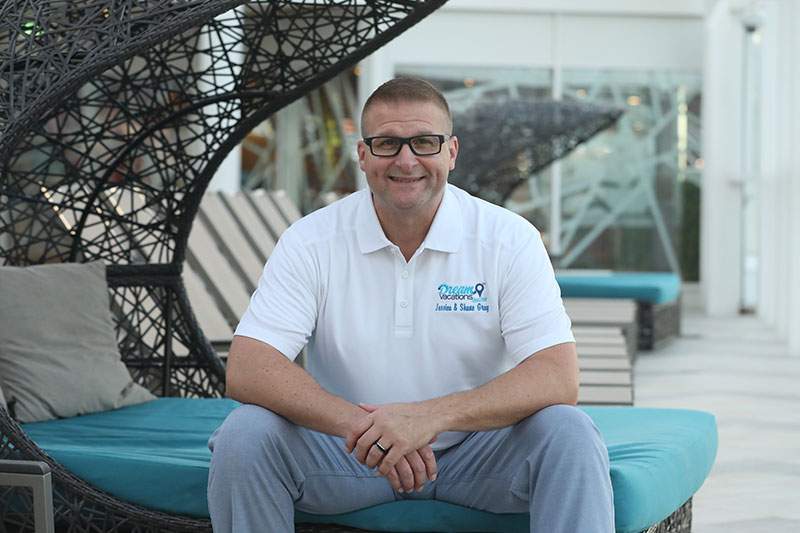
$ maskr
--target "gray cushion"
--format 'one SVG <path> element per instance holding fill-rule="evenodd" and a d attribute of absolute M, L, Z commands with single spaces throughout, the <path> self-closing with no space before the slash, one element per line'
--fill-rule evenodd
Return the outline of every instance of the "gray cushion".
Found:
<path fill-rule="evenodd" d="M 133 381 L 119 354 L 111 313 L 104 263 L 100 262 L 83 264 L 58 264 L 27 267 L 0 267 L 0 373 L 7 402 L 15 401 L 15 415 L 20 422 L 30 422 L 69 417 L 140 403 L 155 398 L 151 393 Z"/>
<path fill-rule="evenodd" d="M 0 386 L 0 407 L 4 408 L 5 409 L 7 407 L 5 398 L 3 393 L 2 386 Z"/>

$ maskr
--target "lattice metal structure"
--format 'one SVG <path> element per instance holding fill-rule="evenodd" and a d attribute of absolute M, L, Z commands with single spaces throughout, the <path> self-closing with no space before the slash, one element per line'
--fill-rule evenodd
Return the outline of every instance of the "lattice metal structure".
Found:
<path fill-rule="evenodd" d="M 610 268 L 618 270 L 671 270 L 690 280 L 697 277 L 697 204 L 702 173 L 700 112 L 702 96 L 702 81 L 699 73 L 660 71 L 599 71 L 591 69 L 564 69 L 563 80 L 565 101 L 606 105 L 625 108 L 626 112 L 614 126 L 564 158 L 561 164 L 561 241 L 563 253 L 559 260 L 561 268 Z M 530 201 L 508 206 L 524 212 L 549 208 L 549 198 L 538 198 L 532 193 Z M 540 173 L 528 182 L 533 192 L 549 182 L 549 176 Z"/>
<path fill-rule="evenodd" d="M 555 69 L 544 67 L 481 67 L 457 65 L 412 65 L 399 66 L 400 73 L 430 78 L 443 90 L 454 112 L 471 107 L 482 100 L 517 99 L 542 102 L 558 94 L 564 106 L 578 104 L 626 110 L 616 122 L 563 157 L 557 171 L 549 167 L 542 172 L 527 172 L 526 182 L 514 191 L 504 205 L 529 219 L 559 244 L 552 252 L 554 261 L 562 268 L 580 268 L 626 270 L 672 270 L 691 280 L 697 278 L 697 219 L 703 162 L 701 148 L 701 125 L 702 79 L 699 73 L 687 71 L 563 69 L 556 85 Z M 504 162 L 494 165 L 512 175 L 526 166 L 523 162 L 517 169 Z M 464 168 L 459 160 L 455 174 Z M 559 184 L 557 192 L 552 190 L 555 181 Z M 524 117 L 512 117 L 519 124 Z M 559 198 L 557 205 L 552 202 L 554 195 Z"/>
<path fill-rule="evenodd" d="M 538 101 L 503 96 L 498 99 L 490 99 L 486 94 L 463 112 L 455 113 L 454 122 L 460 143 L 459 159 L 450 181 L 473 194 L 499 205 L 505 204 L 514 189 L 531 175 L 540 171 L 567 154 L 577 146 L 615 123 L 622 114 L 622 109 L 578 102 Z"/>
<path fill-rule="evenodd" d="M 196 324 L 181 278 L 187 239 L 201 196 L 224 157 L 256 124 L 369 54 L 443 4 L 445 0 L 268 0 L 249 2 L 241 0 L 9 0 L 0 5 L 0 263 L 10 265 L 103 260 L 109 265 L 109 283 L 122 356 L 136 380 L 157 394 L 194 397 L 221 396 L 224 385 L 224 368 Z M 43 453 L 4 410 L 0 408 L 0 457 L 45 460 L 53 469 L 56 520 L 71 531 L 210 531 L 209 521 L 156 513 L 118 500 L 89 486 Z M 29 498 L 0 489 L 0 522 L 30 531 Z"/>

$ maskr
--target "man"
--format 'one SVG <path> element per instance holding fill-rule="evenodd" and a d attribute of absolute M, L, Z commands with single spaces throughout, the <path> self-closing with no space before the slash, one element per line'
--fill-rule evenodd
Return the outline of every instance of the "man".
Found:
<path fill-rule="evenodd" d="M 370 187 L 299 220 L 282 237 L 268 263 L 229 351 L 227 394 L 245 404 L 235 410 L 211 438 L 212 459 L 209 482 L 209 504 L 215 532 L 293 531 L 294 509 L 317 514 L 340 513 L 404 498 L 436 499 L 498 513 L 530 512 L 533 532 L 613 532 L 613 508 L 607 451 L 592 421 L 576 407 L 578 374 L 574 340 L 551 266 L 538 232 L 524 219 L 447 184 L 448 174 L 455 166 L 459 146 L 446 100 L 433 86 L 419 79 L 397 78 L 376 89 L 364 106 L 358 157 Z M 291 361 L 308 344 L 307 372 Z"/>

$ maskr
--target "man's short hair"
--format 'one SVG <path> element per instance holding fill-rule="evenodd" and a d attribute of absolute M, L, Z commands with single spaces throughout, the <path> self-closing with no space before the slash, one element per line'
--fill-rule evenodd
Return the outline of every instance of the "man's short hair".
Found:
<path fill-rule="evenodd" d="M 428 81 L 419 78 L 409 77 L 397 77 L 382 84 L 369 96 L 364 105 L 361 116 L 361 131 L 365 136 L 365 119 L 368 109 L 375 103 L 421 102 L 432 103 L 444 111 L 447 117 L 449 131 L 444 132 L 448 134 L 452 133 L 452 115 L 448 104 L 442 93 Z"/>

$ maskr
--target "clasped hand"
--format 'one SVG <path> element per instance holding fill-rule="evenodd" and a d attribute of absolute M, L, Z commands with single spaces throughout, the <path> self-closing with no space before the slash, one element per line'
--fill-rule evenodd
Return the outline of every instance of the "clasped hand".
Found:
<path fill-rule="evenodd" d="M 366 404 L 358 404 L 366 413 L 364 417 L 358 420 L 346 437 L 346 448 L 348 453 L 353 453 L 359 462 L 371 468 L 377 467 L 380 474 L 387 478 L 394 489 L 401 492 L 421 489 L 428 480 L 435 481 L 437 474 L 437 466 L 435 457 L 430 444 L 436 439 L 436 432 L 432 426 L 430 418 L 425 416 L 412 404 L 397 403 L 378 406 Z M 386 452 L 374 445 L 379 442 Z"/>

